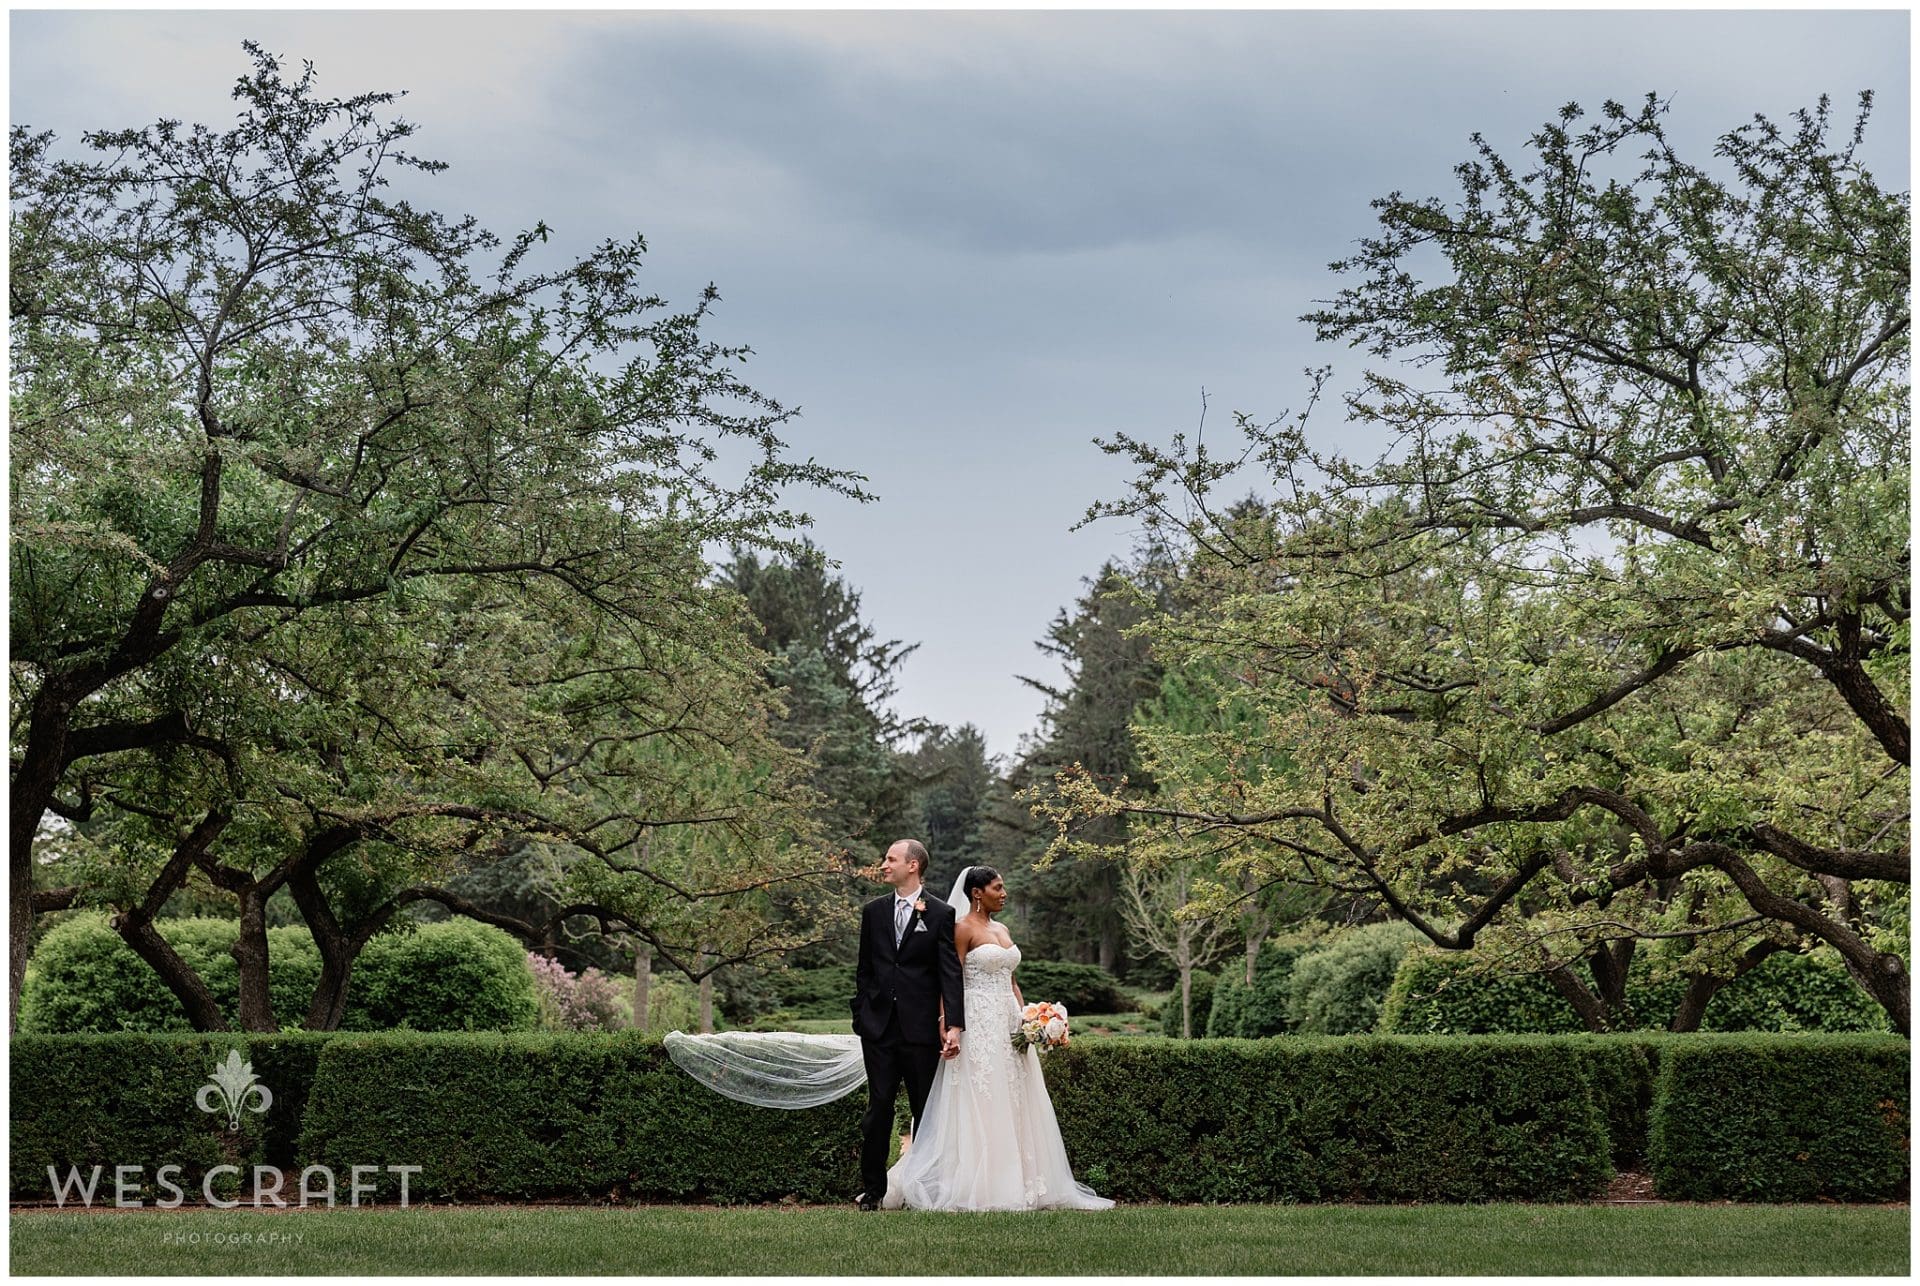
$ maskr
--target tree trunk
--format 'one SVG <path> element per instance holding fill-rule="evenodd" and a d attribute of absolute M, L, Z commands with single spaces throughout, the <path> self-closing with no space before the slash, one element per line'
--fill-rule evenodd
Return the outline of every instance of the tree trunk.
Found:
<path fill-rule="evenodd" d="M 181 958 L 161 936 L 143 910 L 119 913 L 110 919 L 111 925 L 137 954 L 155 969 L 169 989 L 181 1002 L 195 1030 L 204 1032 L 227 1031 L 228 1024 L 217 1002 L 197 972 Z"/>
<path fill-rule="evenodd" d="M 633 1027 L 637 1030 L 644 1031 L 648 1029 L 651 971 L 651 947 L 643 942 L 636 948 L 635 969 L 635 982 L 633 1006 Z"/>
<path fill-rule="evenodd" d="M 36 697 L 32 719 L 27 729 L 25 752 L 10 787 L 10 1033 L 17 1030 L 21 992 L 30 951 L 35 917 L 33 898 L 35 887 L 34 842 L 63 770 L 71 719 L 71 705 L 49 682 Z"/>
<path fill-rule="evenodd" d="M 1785 948 L 1770 940 L 1762 940 L 1747 950 L 1736 964 L 1734 974 L 1725 978 L 1714 975 L 1695 975 L 1690 977 L 1687 989 L 1667 1029 L 1676 1032 L 1697 1032 L 1711 998 L 1728 983 L 1754 968 L 1772 954 Z"/>
<path fill-rule="evenodd" d="M 698 956 L 700 967 L 704 971 L 698 985 L 699 1009 L 699 1029 L 701 1033 L 706 1034 L 714 1032 L 713 1009 L 713 975 L 709 970 L 710 956 L 703 949 Z"/>
<path fill-rule="evenodd" d="M 1190 961 L 1183 960 L 1179 964 L 1179 979 L 1180 983 L 1183 1039 L 1192 1039 L 1192 966 Z"/>
<path fill-rule="evenodd" d="M 1249 900 L 1249 908 L 1244 920 L 1246 935 L 1245 962 L 1245 983 L 1250 988 L 1255 984 L 1256 966 L 1259 951 L 1271 927 L 1272 916 L 1259 908 L 1257 900 Z M 1243 877 L 1243 890 L 1252 899 L 1257 899 L 1259 886 L 1257 878 L 1250 872 Z"/>
<path fill-rule="evenodd" d="M 288 887 L 312 934 L 321 959 L 321 970 L 305 1021 L 305 1028 L 310 1031 L 337 1031 L 343 1022 L 348 988 L 358 948 L 352 936 L 343 931 L 334 917 L 312 869 L 302 867 L 288 877 Z"/>
<path fill-rule="evenodd" d="M 238 935 L 231 951 L 238 966 L 239 990 L 238 1002 L 240 1030 L 254 1032 L 274 1032 L 279 1030 L 273 1011 L 269 979 L 269 948 L 266 934 L 265 911 L 266 895 L 257 884 L 239 892 L 241 906 Z"/>
<path fill-rule="evenodd" d="M 1555 966 L 1546 973 L 1550 981 L 1571 1004 L 1591 1032 L 1602 1033 L 1610 1030 L 1607 1009 L 1600 999 L 1584 986 L 1568 965 L 1562 963 Z"/>

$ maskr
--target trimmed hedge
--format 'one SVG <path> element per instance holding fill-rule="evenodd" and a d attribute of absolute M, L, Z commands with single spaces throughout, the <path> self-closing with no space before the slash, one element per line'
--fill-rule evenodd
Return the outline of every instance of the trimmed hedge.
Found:
<path fill-rule="evenodd" d="M 303 1156 L 341 1171 L 354 1164 L 426 1166 L 409 1188 L 424 1197 L 577 1195 L 722 1201 L 847 1200 L 858 1186 L 858 1125 L 864 1094 L 801 1112 L 759 1109 L 716 1095 L 678 1070 L 658 1041 L 635 1033 L 385 1034 L 336 1036 L 321 1058 L 300 1144 Z M 380 1175 L 380 1196 L 397 1193 L 397 1178 Z"/>
<path fill-rule="evenodd" d="M 1539 1039 L 1281 1038 L 1263 1041 L 1174 1042 L 1140 1039 L 1076 1046 L 1048 1055 L 1047 1077 L 1068 1149 L 1080 1178 L 1115 1199 L 1192 1202 L 1577 1200 L 1597 1193 L 1611 1176 L 1605 1127 L 1584 1071 L 1587 1059 L 1567 1044 Z"/>
<path fill-rule="evenodd" d="M 1786 1200 L 1902 1198 L 1907 1183 L 1907 1041 L 1893 1036 L 1286 1037 L 1257 1041 L 1084 1040 L 1046 1056 L 1046 1075 L 1071 1158 L 1081 1178 L 1120 1200 L 1224 1201 L 1575 1200 L 1597 1193 L 1613 1168 L 1651 1147 L 1657 1190 L 1665 1197 Z M 623 1033 L 16 1036 L 12 1043 L 12 1189 L 17 1197 L 47 1197 L 47 1165 L 109 1168 L 118 1164 L 181 1164 L 190 1194 L 211 1164 L 328 1165 L 344 1177 L 352 1166 L 422 1165 L 409 1196 L 845 1201 L 856 1188 L 860 1094 L 802 1113 L 757 1109 L 714 1095 L 680 1072 L 653 1038 Z M 228 1050 L 237 1048 L 276 1097 L 264 1118 L 247 1113 L 236 1135 L 196 1108 L 193 1096 Z M 396 1194 L 397 1178 L 380 1174 L 381 1197 Z"/>
<path fill-rule="evenodd" d="M 1401 963 L 1382 1009 L 1379 1032 L 1409 1034 L 1571 1033 L 1586 1030 L 1570 1003 L 1540 974 L 1479 974 L 1470 956 L 1428 948 L 1411 952 Z M 1888 1030 L 1885 1011 L 1848 976 L 1843 966 L 1823 952 L 1810 955 L 1779 953 L 1723 987 L 1710 999 L 1699 1029 L 1704 1032 L 1867 1032 Z M 1653 980 L 1651 961 L 1642 953 L 1630 968 L 1627 998 L 1632 1013 L 1649 1030 L 1663 1029 L 1679 1004 L 1686 983 L 1676 975 Z"/>
<path fill-rule="evenodd" d="M 538 1024 L 537 996 L 522 946 L 496 927 L 455 919 L 372 939 L 354 964 L 342 1030 L 526 1030 Z M 54 1034 L 191 1031 L 185 1010 L 156 973 L 108 926 L 104 913 L 77 914 L 49 931 L 35 951 L 22 994 L 21 1032 Z M 239 969 L 230 951 L 239 931 L 236 921 L 197 918 L 155 921 L 161 936 L 197 971 L 231 1022 L 238 1018 Z M 304 1018 L 320 974 L 319 952 L 306 928 L 285 926 L 269 929 L 269 987 L 276 1017 L 285 1029 L 296 1029 Z"/>
<path fill-rule="evenodd" d="M 105 1035 L 16 1035 L 11 1039 L 10 1188 L 15 1197 L 50 1198 L 48 1166 L 56 1166 L 64 1178 L 70 1165 L 85 1174 L 96 1164 L 107 1170 L 100 1180 L 110 1194 L 114 1165 L 144 1165 L 144 1200 L 156 1199 L 153 1175 L 163 1164 L 181 1164 L 180 1186 L 195 1194 L 208 1168 L 218 1164 L 268 1164 L 289 1170 L 295 1165 L 299 1135 L 320 1053 L 334 1037 L 330 1032 L 264 1035 L 117 1033 Z M 230 1050 L 237 1050 L 274 1097 L 266 1113 L 242 1112 L 239 1132 L 232 1134 L 195 1105 L 195 1094 Z"/>
<path fill-rule="evenodd" d="M 1665 1043 L 1657 1082 L 1649 1154 L 1656 1190 L 1670 1198 L 1787 1201 L 1831 1200 L 1864 1201 L 1906 1200 L 1909 1188 L 1909 1043 L 1897 1037 L 1833 1034 L 1784 1040 L 1756 1035 L 1729 1035 Z"/>

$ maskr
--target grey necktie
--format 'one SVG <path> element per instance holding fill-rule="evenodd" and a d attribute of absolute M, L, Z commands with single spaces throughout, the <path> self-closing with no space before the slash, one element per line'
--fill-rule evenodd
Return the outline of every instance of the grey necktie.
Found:
<path fill-rule="evenodd" d="M 895 907 L 896 911 L 896 949 L 904 939 L 907 924 L 910 917 L 911 907 L 909 903 L 897 898 Z"/>

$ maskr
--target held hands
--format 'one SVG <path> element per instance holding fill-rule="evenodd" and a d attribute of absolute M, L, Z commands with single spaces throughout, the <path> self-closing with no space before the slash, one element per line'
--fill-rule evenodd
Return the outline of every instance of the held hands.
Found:
<path fill-rule="evenodd" d="M 947 1060 L 957 1057 L 959 1052 L 962 1029 L 954 1028 L 947 1028 L 943 1027 L 943 1036 L 940 1057 Z"/>

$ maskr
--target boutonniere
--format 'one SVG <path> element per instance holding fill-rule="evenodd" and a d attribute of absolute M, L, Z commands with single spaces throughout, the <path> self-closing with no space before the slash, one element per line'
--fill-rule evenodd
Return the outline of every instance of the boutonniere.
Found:
<path fill-rule="evenodd" d="M 926 904 L 924 899 L 917 899 L 913 904 L 913 909 L 917 912 L 924 913 L 926 909 Z"/>

